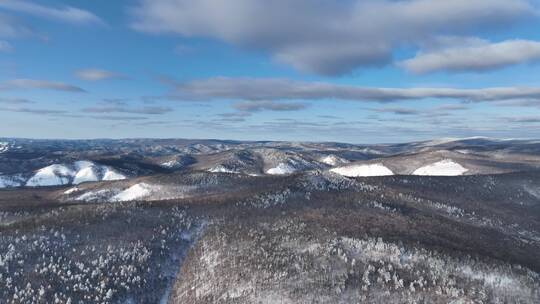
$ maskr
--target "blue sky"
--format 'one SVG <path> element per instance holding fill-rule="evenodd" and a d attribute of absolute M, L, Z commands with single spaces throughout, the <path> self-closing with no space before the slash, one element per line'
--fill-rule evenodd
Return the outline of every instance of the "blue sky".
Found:
<path fill-rule="evenodd" d="M 65 138 L 85 138 L 164 137 L 265 140 L 341 141 L 358 143 L 399 142 L 444 137 L 481 136 L 523 138 L 538 137 L 540 129 L 540 7 L 537 1 L 516 0 L 440 1 L 415 0 L 405 1 L 248 0 L 36 1 L 0 0 L 0 137 Z"/>

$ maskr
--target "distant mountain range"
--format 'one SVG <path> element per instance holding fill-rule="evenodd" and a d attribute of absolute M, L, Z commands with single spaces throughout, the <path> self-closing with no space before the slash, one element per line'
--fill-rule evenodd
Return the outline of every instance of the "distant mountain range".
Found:
<path fill-rule="evenodd" d="M 433 175 L 446 176 L 503 173 L 534 170 L 539 169 L 540 141 L 511 139 L 499 140 L 479 137 L 460 139 L 448 139 L 398 144 L 359 145 L 338 143 L 254 142 L 207 140 L 163 139 L 87 140 L 60 140 L 0 139 L 0 187 L 41 186 L 53 186 L 110 180 L 179 171 L 206 171 L 216 173 L 259 175 L 286 175 L 309 171 L 328 171 L 350 177 L 396 175 Z"/>

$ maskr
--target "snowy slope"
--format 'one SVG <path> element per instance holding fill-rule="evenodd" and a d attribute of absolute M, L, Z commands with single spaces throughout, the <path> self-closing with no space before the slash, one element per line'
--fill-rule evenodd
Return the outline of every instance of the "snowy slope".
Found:
<path fill-rule="evenodd" d="M 334 155 L 328 155 L 318 160 L 321 162 L 328 165 L 333 166 L 348 163 L 348 161 L 342 158 L 338 157 Z"/>
<path fill-rule="evenodd" d="M 0 142 L 0 153 L 2 153 L 8 151 L 9 147 L 9 143 L 5 142 Z"/>
<path fill-rule="evenodd" d="M 432 164 L 421 167 L 414 171 L 412 175 L 436 176 L 455 176 L 462 175 L 469 170 L 459 164 L 449 159 L 447 159 Z"/>
<path fill-rule="evenodd" d="M 73 183 L 74 184 L 79 184 L 85 182 L 89 182 L 98 181 L 99 179 L 96 170 L 92 167 L 88 167 L 82 169 L 78 171 L 77 172 L 74 178 Z"/>
<path fill-rule="evenodd" d="M 74 198 L 75 200 L 89 202 L 98 202 L 107 201 L 119 193 L 120 192 L 116 189 L 104 189 L 100 190 L 94 191 L 89 191 L 82 194 Z M 67 191 L 63 193 L 68 195 L 72 193 L 79 192 L 79 189 L 77 189 L 73 191 Z"/>
<path fill-rule="evenodd" d="M 239 172 L 235 170 L 232 170 L 221 165 L 214 167 L 208 170 L 208 172 L 217 173 L 223 173 L 238 174 Z"/>
<path fill-rule="evenodd" d="M 127 178 L 122 174 L 109 167 L 101 165 L 88 161 L 78 161 L 71 164 L 54 164 L 43 168 L 36 171 L 34 175 L 26 182 L 26 186 L 32 187 L 45 186 L 54 186 L 70 184 L 78 184 L 86 182 L 92 182 L 106 180 L 119 180 Z"/>
<path fill-rule="evenodd" d="M 296 170 L 295 168 L 290 165 L 286 163 L 279 163 L 276 167 L 268 169 L 266 172 L 267 174 L 274 175 L 285 175 L 294 173 Z"/>
<path fill-rule="evenodd" d="M 86 190 L 75 187 L 65 191 L 63 194 L 68 195 L 75 194 L 69 199 L 87 202 L 100 202 L 104 203 L 111 202 L 123 202 L 136 200 L 147 201 L 165 200 L 182 198 L 195 193 L 200 188 L 199 186 L 176 184 L 152 184 L 144 182 L 140 182 L 126 188 L 121 186 L 114 185 L 110 188 Z"/>
<path fill-rule="evenodd" d="M 24 182 L 20 177 L 5 176 L 1 175 L 0 176 L 0 188 L 4 188 L 17 187 L 21 186 Z"/>
<path fill-rule="evenodd" d="M 26 186 L 34 187 L 39 186 L 52 186 L 69 184 L 76 173 L 74 170 L 64 165 L 58 164 L 54 164 L 38 170 L 26 183 Z"/>
<path fill-rule="evenodd" d="M 335 168 L 329 171 L 345 176 L 350 177 L 359 177 L 380 176 L 384 176 L 395 175 L 392 171 L 383 165 L 381 164 L 371 164 L 367 165 L 353 165 Z"/>
<path fill-rule="evenodd" d="M 122 180 L 127 178 L 126 176 L 106 166 L 101 179 L 103 181 L 107 181 Z"/>
<path fill-rule="evenodd" d="M 63 193 L 67 195 L 70 194 L 80 191 L 80 189 L 76 187 L 72 187 L 74 188 L 71 188 L 63 192 Z"/>
<path fill-rule="evenodd" d="M 98 175 L 99 173 L 99 169 L 94 163 L 86 161 L 79 161 L 75 163 L 76 170 L 77 169 L 78 170 L 75 175 L 72 183 L 75 184 L 79 184 L 85 182 L 89 182 L 98 181 L 99 179 Z"/>
<path fill-rule="evenodd" d="M 176 160 L 171 160 L 162 163 L 159 165 L 165 168 L 176 168 L 182 165 Z"/>
<path fill-rule="evenodd" d="M 140 183 L 132 186 L 119 193 L 112 198 L 111 201 L 115 201 L 119 202 L 137 200 L 145 197 L 151 195 L 153 191 L 157 190 L 157 187 L 155 186 L 144 183 Z"/>

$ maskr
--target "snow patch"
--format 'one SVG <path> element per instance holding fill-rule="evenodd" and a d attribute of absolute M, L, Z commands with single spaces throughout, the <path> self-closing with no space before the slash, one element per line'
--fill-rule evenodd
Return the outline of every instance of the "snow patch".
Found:
<path fill-rule="evenodd" d="M 290 165 L 286 163 L 281 163 L 276 166 L 276 167 L 268 169 L 266 172 L 267 174 L 274 175 L 285 175 L 294 173 L 296 170 L 295 168 Z"/>
<path fill-rule="evenodd" d="M 208 170 L 208 172 L 215 173 L 223 173 L 238 174 L 239 172 L 235 170 L 230 169 L 220 165 L 212 168 Z"/>
<path fill-rule="evenodd" d="M 187 196 L 191 193 L 195 193 L 199 188 L 199 186 L 187 185 L 180 185 L 176 184 L 172 185 L 157 185 L 142 182 L 125 188 L 119 188 L 115 187 L 98 190 L 90 190 L 78 195 L 73 199 L 88 202 L 123 202 L 137 200 L 146 201 L 167 200 L 183 198 Z"/>
<path fill-rule="evenodd" d="M 462 175 L 469 170 L 459 164 L 449 159 L 447 159 L 428 165 L 424 166 L 415 170 L 412 175 L 435 176 L 457 176 Z"/>
<path fill-rule="evenodd" d="M 63 192 L 64 194 L 68 195 L 73 193 L 76 192 L 80 191 L 80 189 L 76 187 L 72 187 L 74 188 L 71 188 Z"/>
<path fill-rule="evenodd" d="M 9 143 L 5 142 L 0 142 L 0 153 L 3 153 L 8 151 L 9 149 Z"/>
<path fill-rule="evenodd" d="M 348 177 L 361 177 L 380 176 L 384 176 L 395 175 L 392 171 L 385 166 L 381 164 L 370 164 L 366 165 L 354 165 L 342 167 L 335 168 L 330 170 L 331 172 Z"/>
<path fill-rule="evenodd" d="M 75 175 L 73 182 L 73 184 L 79 184 L 85 182 L 91 182 L 98 181 L 99 179 L 96 171 L 94 167 L 90 166 L 82 169 L 78 171 Z"/>
<path fill-rule="evenodd" d="M 152 194 L 153 191 L 158 190 L 159 187 L 144 183 L 140 183 L 132 186 L 119 193 L 111 198 L 111 201 L 116 202 L 131 201 L 141 199 L 148 196 Z"/>
<path fill-rule="evenodd" d="M 32 187 L 45 186 L 54 186 L 70 184 L 78 184 L 88 182 L 122 180 L 127 177 L 109 167 L 96 164 L 90 161 L 77 161 L 70 165 L 58 164 L 54 164 L 40 169 L 26 182 L 26 186 Z"/>
<path fill-rule="evenodd" d="M 4 188 L 17 187 L 21 186 L 23 183 L 24 182 L 21 182 L 20 178 L 8 176 L 4 176 L 0 175 L 0 188 Z"/>
<path fill-rule="evenodd" d="M 73 170 L 64 165 L 54 164 L 43 168 L 37 171 L 36 174 L 27 181 L 26 186 L 34 187 L 41 186 L 53 186 L 69 184 L 74 174 Z"/>
<path fill-rule="evenodd" d="M 86 161 L 84 160 L 82 161 L 76 161 L 74 164 L 75 168 L 78 170 L 84 169 L 87 168 L 96 166 L 96 164 L 90 161 Z"/>
<path fill-rule="evenodd" d="M 176 160 L 172 160 L 170 161 L 164 162 L 159 165 L 166 168 L 176 168 L 180 166 L 181 164 Z"/>
<path fill-rule="evenodd" d="M 127 178 L 126 176 L 108 167 L 106 167 L 102 179 L 104 181 L 108 181 L 123 180 Z"/>
<path fill-rule="evenodd" d="M 106 201 L 110 199 L 112 197 L 118 194 L 119 191 L 116 189 L 102 189 L 104 190 L 93 191 L 89 191 L 75 198 L 75 200 L 79 201 L 90 202 L 97 202 Z"/>
<path fill-rule="evenodd" d="M 535 197 L 539 199 L 540 199 L 540 188 L 536 188 L 528 186 L 529 185 L 524 185 L 523 187 L 526 192 Z"/>
<path fill-rule="evenodd" d="M 319 160 L 320 162 L 331 166 L 335 166 L 341 164 L 348 163 L 348 161 L 342 158 L 338 157 L 334 155 L 327 155 Z"/>

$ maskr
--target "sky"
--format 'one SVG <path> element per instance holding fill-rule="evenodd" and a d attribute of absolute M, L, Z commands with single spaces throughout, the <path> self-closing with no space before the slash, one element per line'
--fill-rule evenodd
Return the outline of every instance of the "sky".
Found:
<path fill-rule="evenodd" d="M 540 138 L 540 1 L 536 0 L 331 0 L 115 0 L 76 1 L 72 0 L 0 0 L 0 137 L 53 138 L 77 139 L 94 138 L 203 138 L 249 140 L 326 141 L 360 143 L 401 142 L 439 138 L 481 136 L 500 138 Z"/>

